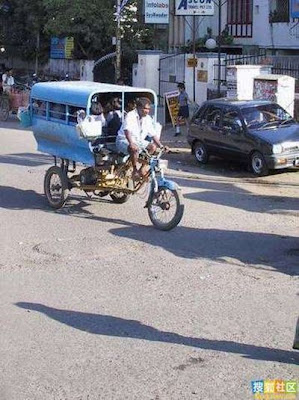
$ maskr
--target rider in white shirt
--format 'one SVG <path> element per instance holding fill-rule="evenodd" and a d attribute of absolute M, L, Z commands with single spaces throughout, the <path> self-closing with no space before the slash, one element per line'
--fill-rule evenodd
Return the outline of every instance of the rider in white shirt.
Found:
<path fill-rule="evenodd" d="M 133 178 L 136 179 L 141 176 L 143 171 L 137 171 L 137 163 L 140 152 L 145 149 L 152 155 L 157 149 L 157 146 L 161 148 L 163 147 L 156 132 L 153 121 L 150 115 L 149 116 L 151 101 L 147 98 L 140 98 L 137 102 L 137 108 L 127 113 L 123 124 L 118 132 L 118 135 L 116 141 L 116 146 L 118 151 L 124 154 L 130 154 L 133 166 Z"/>

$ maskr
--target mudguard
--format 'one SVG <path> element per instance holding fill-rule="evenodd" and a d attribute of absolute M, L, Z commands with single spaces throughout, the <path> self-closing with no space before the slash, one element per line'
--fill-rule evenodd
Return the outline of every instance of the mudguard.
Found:
<path fill-rule="evenodd" d="M 158 187 L 164 186 L 168 189 L 172 190 L 179 189 L 179 187 L 174 181 L 170 180 L 160 177 L 157 178 Z"/>
<path fill-rule="evenodd" d="M 156 178 L 158 188 L 163 187 L 165 187 L 170 190 L 179 190 L 179 186 L 173 181 L 161 177 L 157 177 L 159 178 Z M 153 180 L 152 182 L 151 189 L 146 203 L 145 208 L 149 208 L 148 207 L 152 200 L 155 192 L 154 187 L 155 184 Z"/>

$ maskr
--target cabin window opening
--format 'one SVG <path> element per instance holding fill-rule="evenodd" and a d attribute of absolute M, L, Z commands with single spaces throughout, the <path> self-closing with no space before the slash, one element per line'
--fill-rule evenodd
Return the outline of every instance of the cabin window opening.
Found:
<path fill-rule="evenodd" d="M 68 118 L 68 123 L 74 125 L 72 124 L 77 124 L 77 115 L 78 111 L 83 110 L 86 112 L 86 109 L 84 107 L 80 107 L 74 106 L 69 105 L 68 108 L 68 114 L 67 112 Z"/>
<path fill-rule="evenodd" d="M 32 111 L 33 115 L 36 115 L 46 117 L 46 102 L 41 100 L 36 99 L 32 99 Z"/>
<path fill-rule="evenodd" d="M 49 103 L 49 118 L 52 119 L 56 119 L 65 121 L 66 119 L 66 105 L 57 103 Z"/>

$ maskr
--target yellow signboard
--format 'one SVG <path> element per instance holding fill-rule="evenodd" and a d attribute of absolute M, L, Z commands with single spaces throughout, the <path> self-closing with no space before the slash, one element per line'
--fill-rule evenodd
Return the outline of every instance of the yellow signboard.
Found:
<path fill-rule="evenodd" d="M 177 125 L 177 121 L 179 108 L 178 98 L 179 92 L 178 90 L 174 90 L 176 91 L 168 92 L 164 93 L 165 101 L 166 102 L 169 113 L 173 127 Z"/>
<path fill-rule="evenodd" d="M 72 58 L 72 54 L 74 49 L 74 37 L 67 37 L 65 41 L 65 58 L 70 59 L 68 58 Z"/>
<path fill-rule="evenodd" d="M 197 67 L 198 62 L 197 59 L 198 58 L 188 58 L 187 61 L 187 66 L 190 67 Z"/>
<path fill-rule="evenodd" d="M 206 70 L 198 70 L 197 73 L 197 81 L 200 82 L 208 82 L 208 71 Z"/>

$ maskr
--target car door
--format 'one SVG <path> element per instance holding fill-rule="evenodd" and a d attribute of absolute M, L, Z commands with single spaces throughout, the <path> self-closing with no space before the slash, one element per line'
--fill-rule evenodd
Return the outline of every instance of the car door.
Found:
<path fill-rule="evenodd" d="M 221 152 L 226 156 L 230 158 L 239 159 L 245 159 L 247 150 L 247 139 L 244 133 L 244 127 L 242 123 L 241 117 L 238 109 L 231 107 L 225 107 L 223 110 L 220 134 L 221 132 Z"/>
<path fill-rule="evenodd" d="M 221 109 L 219 106 L 211 105 L 207 105 L 205 109 L 201 114 L 197 120 L 196 117 L 193 121 L 194 127 L 190 128 L 197 132 L 197 138 L 203 142 L 206 146 L 209 151 L 213 153 L 218 153 L 218 141 L 220 125 L 221 115 Z"/>

